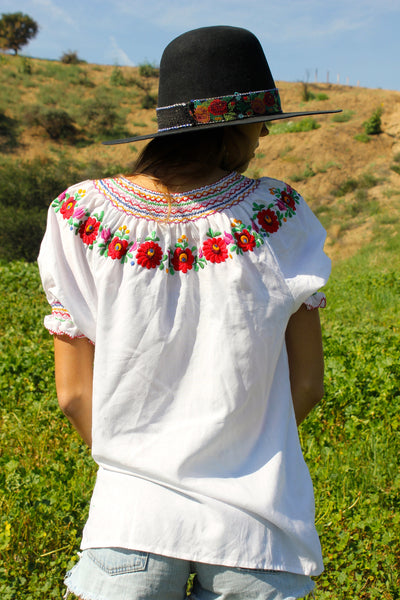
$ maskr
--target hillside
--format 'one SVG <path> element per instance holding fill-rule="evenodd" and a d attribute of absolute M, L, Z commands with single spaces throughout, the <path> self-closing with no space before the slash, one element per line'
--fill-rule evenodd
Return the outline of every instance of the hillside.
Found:
<path fill-rule="evenodd" d="M 306 91 L 315 98 L 304 102 L 304 83 L 277 82 L 285 111 L 343 109 L 341 121 L 331 115 L 315 117 L 314 130 L 291 133 L 287 131 L 290 124 L 286 121 L 271 126 L 271 135 L 263 139 L 247 174 L 256 177 L 266 175 L 286 180 L 305 197 L 328 230 L 327 252 L 337 261 L 354 253 L 372 238 L 377 229 L 388 236 L 396 235 L 400 209 L 400 92 L 327 84 L 309 84 Z M 23 164 L 36 160 L 38 167 L 52 163 L 74 165 L 74 172 L 96 176 L 120 170 L 127 172 L 145 142 L 111 147 L 101 146 L 101 140 L 155 131 L 155 108 L 142 108 L 154 105 L 158 85 L 155 69 L 105 66 L 84 64 L 75 65 L 3 55 L 0 59 L 0 159 L 4 177 L 11 164 Z M 67 125 L 59 138 L 52 140 L 44 125 L 44 117 L 50 110 Z M 381 134 L 366 136 L 363 125 L 377 109 L 382 110 Z"/>

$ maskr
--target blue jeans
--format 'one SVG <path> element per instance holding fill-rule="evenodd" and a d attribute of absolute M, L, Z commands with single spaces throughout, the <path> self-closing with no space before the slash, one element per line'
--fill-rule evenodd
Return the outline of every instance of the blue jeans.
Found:
<path fill-rule="evenodd" d="M 142 552 L 120 548 L 97 548 L 82 551 L 79 562 L 66 574 L 65 583 L 67 587 L 66 599 L 71 592 L 85 600 L 248 600 L 293 600 L 304 597 L 313 591 L 314 583 L 308 576 L 284 572 L 253 569 L 235 568 L 198 563 Z M 186 594 L 187 582 L 191 573 L 196 573 L 191 594 L 188 599 Z"/>

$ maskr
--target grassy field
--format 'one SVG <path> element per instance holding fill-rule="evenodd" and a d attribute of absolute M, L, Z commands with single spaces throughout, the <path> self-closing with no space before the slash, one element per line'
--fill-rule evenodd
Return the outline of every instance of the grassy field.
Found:
<path fill-rule="evenodd" d="M 317 524 L 321 536 L 326 570 L 317 580 L 319 600 L 394 600 L 400 597 L 399 495 L 400 477 L 398 468 L 399 444 L 400 318 L 400 235 L 386 242 L 377 234 L 375 242 L 349 260 L 335 266 L 327 291 L 329 303 L 322 316 L 326 357 L 326 397 L 300 428 L 302 445 L 315 484 Z M 53 379 L 52 341 L 42 326 L 42 319 L 47 310 L 35 264 L 15 262 L 0 265 L 0 328 L 2 361 L 0 368 L 1 408 L 1 464 L 0 595 L 2 600 L 41 600 L 61 597 L 63 573 L 75 562 L 82 528 L 86 518 L 95 470 L 88 452 L 57 408 Z"/>

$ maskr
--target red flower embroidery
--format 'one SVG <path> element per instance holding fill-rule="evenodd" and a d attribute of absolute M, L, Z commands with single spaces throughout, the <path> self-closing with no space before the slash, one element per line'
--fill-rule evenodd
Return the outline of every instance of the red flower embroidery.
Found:
<path fill-rule="evenodd" d="M 276 232 L 279 228 L 279 222 L 275 212 L 270 209 L 264 209 L 258 213 L 257 218 L 260 225 L 266 232 L 271 233 Z"/>
<path fill-rule="evenodd" d="M 64 219 L 69 219 L 73 214 L 76 203 L 76 200 L 72 200 L 70 197 L 69 199 L 65 200 L 61 207 L 60 211 L 63 216 Z"/>
<path fill-rule="evenodd" d="M 252 251 L 256 245 L 255 237 L 252 234 L 251 235 L 247 229 L 244 229 L 240 232 L 235 233 L 236 242 L 238 247 L 242 249 L 244 252 L 248 251 Z"/>
<path fill-rule="evenodd" d="M 222 115 L 228 112 L 228 106 L 227 102 L 219 99 L 214 99 L 211 103 L 208 108 L 208 110 L 211 114 L 216 115 Z"/>
<path fill-rule="evenodd" d="M 142 266 L 148 269 L 152 268 L 156 268 L 161 262 L 163 253 L 161 247 L 153 241 L 148 241 L 141 244 L 138 249 L 136 256 L 137 262 Z"/>
<path fill-rule="evenodd" d="M 225 241 L 221 237 L 208 239 L 203 243 L 203 253 L 207 260 L 213 263 L 220 263 L 225 261 L 228 257 L 228 253 Z"/>
<path fill-rule="evenodd" d="M 256 98 L 251 102 L 251 106 L 255 114 L 264 114 L 266 110 L 265 104 L 261 98 Z"/>
<path fill-rule="evenodd" d="M 173 256 L 172 263 L 174 270 L 179 270 L 185 273 L 192 268 L 193 263 L 195 259 L 191 250 L 187 248 L 185 249 L 180 248 L 176 248 Z"/>
<path fill-rule="evenodd" d="M 264 101 L 267 106 L 273 106 L 275 103 L 275 97 L 272 93 L 268 92 L 266 92 L 264 96 Z"/>
<path fill-rule="evenodd" d="M 281 192 L 281 197 L 280 199 L 288 206 L 293 210 L 295 211 L 296 209 L 296 205 L 294 199 L 288 192 L 284 191 Z"/>
<path fill-rule="evenodd" d="M 97 236 L 100 224 L 101 223 L 91 216 L 80 226 L 79 232 L 80 236 L 85 244 L 90 245 L 95 240 Z"/>
<path fill-rule="evenodd" d="M 109 245 L 108 250 L 108 255 L 113 259 L 120 259 L 126 254 L 128 246 L 128 240 L 123 240 L 118 237 L 114 237 L 114 238 Z"/>

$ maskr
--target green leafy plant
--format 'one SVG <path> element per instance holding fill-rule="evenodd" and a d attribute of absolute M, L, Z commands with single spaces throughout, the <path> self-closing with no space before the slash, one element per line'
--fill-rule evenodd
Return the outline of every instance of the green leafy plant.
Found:
<path fill-rule="evenodd" d="M 382 133 L 381 123 L 382 109 L 381 107 L 378 107 L 373 113 L 369 119 L 363 123 L 364 130 L 367 135 L 376 135 Z"/>

